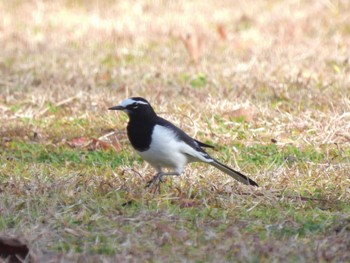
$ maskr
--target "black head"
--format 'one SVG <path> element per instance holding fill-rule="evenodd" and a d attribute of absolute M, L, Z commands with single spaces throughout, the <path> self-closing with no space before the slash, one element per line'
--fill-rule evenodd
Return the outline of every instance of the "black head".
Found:
<path fill-rule="evenodd" d="M 144 118 L 148 117 L 152 117 L 156 116 L 156 115 L 152 107 L 146 99 L 139 97 L 132 97 L 122 101 L 119 105 L 109 108 L 109 110 L 119 110 L 123 111 L 128 114 L 129 118 L 140 117 Z"/>

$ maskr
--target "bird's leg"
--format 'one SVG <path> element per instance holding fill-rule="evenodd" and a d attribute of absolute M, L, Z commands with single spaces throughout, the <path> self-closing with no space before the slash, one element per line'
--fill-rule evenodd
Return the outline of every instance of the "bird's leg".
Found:
<path fill-rule="evenodd" d="M 163 172 L 158 172 L 151 180 L 146 183 L 146 188 L 150 187 L 151 186 L 157 181 L 161 179 Z"/>
<path fill-rule="evenodd" d="M 146 187 L 146 188 L 150 187 L 153 183 L 159 180 L 159 182 L 162 182 L 162 177 L 165 176 L 178 176 L 181 174 L 177 172 L 168 172 L 166 173 L 162 172 L 158 172 L 151 180 L 147 182 Z"/>

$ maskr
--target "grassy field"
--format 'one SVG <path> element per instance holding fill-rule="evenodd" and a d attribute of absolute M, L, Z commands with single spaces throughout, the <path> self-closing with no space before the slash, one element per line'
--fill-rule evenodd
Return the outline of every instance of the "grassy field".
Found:
<path fill-rule="evenodd" d="M 34 258 L 41 262 L 331 262 L 350 262 L 350 1 L 299 1 L 295 0 L 245 1 L 146 1 L 74 0 L 42 1 L 0 1 L 0 236 L 16 237 L 29 245 Z M 190 164 L 181 177 L 167 179 L 157 192 L 144 188 L 145 182 L 153 176 L 154 170 L 140 159 L 132 149 L 125 134 L 127 116 L 106 110 L 129 96 L 142 96 L 149 100 L 160 115 L 172 121 L 197 139 L 217 147 L 209 152 L 212 156 L 248 175 L 262 187 L 253 188 L 238 183 L 219 171 L 202 164 Z"/>

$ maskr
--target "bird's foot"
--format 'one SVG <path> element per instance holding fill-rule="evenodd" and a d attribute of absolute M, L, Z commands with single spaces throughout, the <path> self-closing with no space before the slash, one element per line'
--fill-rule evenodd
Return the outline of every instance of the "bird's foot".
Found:
<path fill-rule="evenodd" d="M 154 183 L 158 183 L 156 184 L 159 185 L 159 183 L 165 181 L 162 179 L 163 173 L 157 173 L 151 180 L 146 183 L 146 188 L 147 188 L 151 187 Z"/>

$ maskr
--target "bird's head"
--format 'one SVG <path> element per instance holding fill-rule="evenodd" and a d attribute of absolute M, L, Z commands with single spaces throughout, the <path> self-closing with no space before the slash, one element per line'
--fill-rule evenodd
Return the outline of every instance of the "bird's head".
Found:
<path fill-rule="evenodd" d="M 112 107 L 109 108 L 109 110 L 118 110 L 123 111 L 128 114 L 129 117 L 143 116 L 143 117 L 147 116 L 151 116 L 155 115 L 155 113 L 152 107 L 146 99 L 139 97 L 132 97 L 122 101 L 119 105 Z"/>

